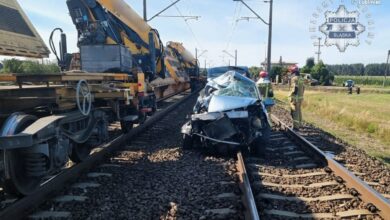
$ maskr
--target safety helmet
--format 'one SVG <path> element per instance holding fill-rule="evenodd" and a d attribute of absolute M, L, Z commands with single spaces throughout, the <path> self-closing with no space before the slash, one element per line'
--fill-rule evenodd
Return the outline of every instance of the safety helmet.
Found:
<path fill-rule="evenodd" d="M 264 71 L 261 71 L 259 74 L 260 78 L 266 78 L 268 76 L 268 72 Z"/>
<path fill-rule="evenodd" d="M 299 74 L 299 69 L 297 65 L 293 65 L 289 66 L 289 67 L 288 69 L 290 73 Z"/>

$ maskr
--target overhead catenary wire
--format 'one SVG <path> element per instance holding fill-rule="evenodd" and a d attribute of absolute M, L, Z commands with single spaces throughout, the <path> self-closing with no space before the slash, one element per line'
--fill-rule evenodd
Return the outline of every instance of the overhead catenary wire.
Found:
<path fill-rule="evenodd" d="M 174 5 L 174 6 L 181 17 L 183 17 L 183 19 L 192 36 L 193 37 L 197 48 L 201 48 L 199 49 L 203 50 L 203 48 L 200 44 L 190 24 L 189 23 L 184 17 L 181 11 L 177 5 Z M 172 3 L 173 0 L 171 0 Z"/>
<path fill-rule="evenodd" d="M 242 5 L 238 3 L 240 2 L 236 2 L 236 5 L 233 17 L 232 25 L 231 30 L 228 36 L 228 41 L 225 50 L 229 50 L 230 46 L 231 43 L 235 32 L 237 28 L 238 23 L 237 20 L 241 14 L 242 6 Z"/>

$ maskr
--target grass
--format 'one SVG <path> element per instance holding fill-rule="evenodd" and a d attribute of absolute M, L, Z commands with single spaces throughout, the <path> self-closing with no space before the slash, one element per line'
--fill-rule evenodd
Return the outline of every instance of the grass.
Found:
<path fill-rule="evenodd" d="M 348 80 L 354 80 L 355 84 L 360 85 L 358 86 L 375 87 L 379 87 L 383 88 L 383 86 L 384 76 L 335 76 L 334 84 L 338 86 L 342 86 L 343 83 Z M 385 86 L 388 88 L 390 87 L 390 75 L 386 80 Z"/>
<path fill-rule="evenodd" d="M 303 114 L 304 120 L 317 126 L 342 139 L 355 146 L 364 150 L 370 155 L 381 159 L 390 164 L 390 94 L 375 94 L 347 95 L 346 92 L 339 93 L 318 91 L 306 91 L 303 106 Z M 280 100 L 287 101 L 288 91 L 276 90 L 276 97 Z"/>

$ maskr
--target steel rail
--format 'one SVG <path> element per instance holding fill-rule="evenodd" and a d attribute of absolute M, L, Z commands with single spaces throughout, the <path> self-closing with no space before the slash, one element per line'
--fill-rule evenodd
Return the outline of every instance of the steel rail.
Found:
<path fill-rule="evenodd" d="M 348 188 L 355 189 L 359 193 L 359 197 L 367 204 L 371 204 L 376 208 L 376 213 L 380 215 L 384 220 L 390 220 L 390 201 L 385 198 L 380 194 L 356 176 L 336 161 L 330 156 L 326 154 L 302 136 L 289 127 L 274 115 L 271 115 L 272 120 L 277 124 L 281 126 L 281 128 L 285 130 L 286 133 L 296 141 L 310 153 L 317 157 L 333 171 L 335 175 L 341 177 Z"/>
<path fill-rule="evenodd" d="M 126 141 L 139 134 L 163 118 L 177 107 L 184 103 L 198 92 L 195 92 L 170 105 L 166 108 L 156 113 L 141 125 L 132 129 L 129 133 L 121 135 L 113 140 L 94 149 L 94 153 L 84 161 L 65 170 L 47 182 L 30 195 L 22 198 L 0 212 L 0 219 L 11 219 L 16 220 L 25 218 L 29 213 L 31 211 L 46 201 L 48 197 L 49 197 L 64 187 L 70 182 L 78 177 L 83 173 L 89 170 L 101 161 L 121 148 Z"/>
<path fill-rule="evenodd" d="M 236 164 L 239 175 L 240 182 L 239 184 L 240 188 L 243 193 L 242 196 L 242 200 L 244 204 L 245 208 L 245 219 L 250 220 L 260 220 L 260 218 L 257 209 L 256 204 L 251 187 L 249 179 L 247 174 L 243 157 L 240 151 L 237 154 L 237 164 Z"/>

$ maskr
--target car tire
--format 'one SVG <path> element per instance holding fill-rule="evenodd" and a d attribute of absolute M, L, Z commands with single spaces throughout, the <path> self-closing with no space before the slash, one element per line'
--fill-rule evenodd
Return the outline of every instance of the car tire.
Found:
<path fill-rule="evenodd" d="M 193 140 L 192 136 L 187 134 L 183 134 L 183 139 L 182 148 L 185 150 L 192 149 L 193 147 Z"/>
<path fill-rule="evenodd" d="M 250 151 L 256 155 L 260 156 L 264 156 L 266 151 L 266 147 L 269 146 L 270 142 L 271 129 L 269 125 L 267 124 L 266 128 L 265 128 L 261 130 L 262 134 L 262 136 L 257 138 L 253 143 L 252 146 L 253 149 Z"/>

